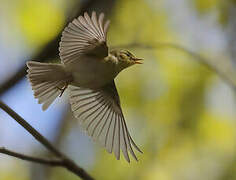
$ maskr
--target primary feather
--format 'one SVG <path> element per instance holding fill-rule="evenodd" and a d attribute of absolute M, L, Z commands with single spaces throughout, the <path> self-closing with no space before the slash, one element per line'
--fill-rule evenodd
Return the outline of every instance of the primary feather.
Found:
<path fill-rule="evenodd" d="M 123 114 L 121 109 L 119 97 L 118 93 L 116 89 L 114 81 L 99 90 L 93 90 L 72 86 L 70 86 L 70 101 L 72 109 L 74 115 L 79 121 L 83 129 L 87 131 L 88 135 L 92 137 L 96 141 L 100 142 L 107 150 L 110 153 L 114 152 L 117 159 L 121 158 L 120 157 L 120 149 L 121 149 L 126 160 L 130 162 L 128 151 L 137 161 L 137 158 L 134 152 L 133 147 L 140 152 L 142 152 L 133 141 L 128 131 Z"/>
<path fill-rule="evenodd" d="M 78 18 L 73 20 L 63 31 L 59 49 L 60 53 L 59 54 L 62 61 L 66 64 L 70 63 L 79 59 L 82 55 L 92 53 L 90 54 L 95 54 L 100 57 L 103 58 L 107 56 L 108 54 L 108 48 L 106 44 L 106 41 L 107 31 L 110 21 L 106 21 L 104 25 L 104 14 L 102 13 L 100 14 L 98 20 L 95 12 L 92 12 L 92 16 L 91 19 L 85 11 L 84 16 L 79 16 Z"/>

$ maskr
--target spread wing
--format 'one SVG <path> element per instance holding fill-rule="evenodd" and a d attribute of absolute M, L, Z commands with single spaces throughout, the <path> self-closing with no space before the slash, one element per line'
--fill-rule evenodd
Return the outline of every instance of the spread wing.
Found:
<path fill-rule="evenodd" d="M 130 152 L 135 159 L 138 160 L 133 150 L 133 147 L 140 152 L 142 152 L 137 146 L 134 142 L 130 135 L 121 109 L 119 97 L 114 81 L 99 90 L 95 90 L 85 89 L 73 86 L 70 86 L 70 101 L 72 110 L 74 115 L 79 121 L 84 130 L 96 141 L 97 141 L 105 147 L 109 153 L 113 152 L 118 160 L 120 157 L 120 149 L 121 149 L 126 160 L 130 163 L 130 160 L 128 152 Z"/>
<path fill-rule="evenodd" d="M 105 14 L 101 13 L 98 18 L 95 12 L 92 12 L 91 18 L 85 11 L 84 16 L 80 16 L 76 19 L 75 19 L 66 27 L 62 33 L 62 36 L 59 48 L 60 53 L 59 54 L 61 59 L 64 64 L 69 63 L 73 61 L 78 60 L 80 56 L 84 54 L 93 55 L 97 57 L 103 58 L 107 56 L 108 54 L 108 48 L 106 44 L 106 40 L 107 32 L 110 21 L 108 19 L 104 24 L 104 15 Z"/>

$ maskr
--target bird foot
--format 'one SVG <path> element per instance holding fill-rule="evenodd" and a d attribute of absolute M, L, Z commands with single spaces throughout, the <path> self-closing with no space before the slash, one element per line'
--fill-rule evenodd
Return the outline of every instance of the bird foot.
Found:
<path fill-rule="evenodd" d="M 61 97 L 68 86 L 68 84 L 67 82 L 63 88 L 57 87 L 57 89 L 61 91 L 60 95 L 58 96 Z"/>

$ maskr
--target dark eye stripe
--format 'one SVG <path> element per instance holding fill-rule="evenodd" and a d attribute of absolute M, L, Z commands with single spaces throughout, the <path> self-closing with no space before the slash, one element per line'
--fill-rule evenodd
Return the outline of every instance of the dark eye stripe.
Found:
<path fill-rule="evenodd" d="M 132 54 L 128 51 L 126 51 L 126 55 L 129 57 L 132 57 Z"/>

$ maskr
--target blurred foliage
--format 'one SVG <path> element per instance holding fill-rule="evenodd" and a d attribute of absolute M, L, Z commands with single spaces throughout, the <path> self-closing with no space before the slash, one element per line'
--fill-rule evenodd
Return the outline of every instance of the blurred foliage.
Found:
<path fill-rule="evenodd" d="M 93 167 L 88 170 L 96 179 L 109 179 L 118 180 L 122 179 L 173 180 L 213 180 L 220 179 L 225 180 L 236 179 L 236 126 L 235 118 L 226 113 L 218 113 L 207 106 L 206 97 L 214 83 L 220 83 L 215 74 L 202 65 L 191 60 L 184 54 L 175 50 L 158 50 L 153 51 L 131 50 L 136 56 L 145 58 L 144 66 L 136 66 L 122 72 L 116 80 L 124 112 L 131 134 L 140 146 L 144 153 L 139 155 L 140 162 L 131 161 L 129 165 L 122 156 L 121 161 L 116 161 L 113 155 L 110 155 L 99 147 Z M 168 24 L 170 18 L 167 11 L 163 8 L 164 0 L 158 1 L 138 0 L 134 1 L 118 0 L 115 8 L 110 16 L 111 24 L 108 36 L 108 45 L 116 45 L 134 42 L 180 42 L 175 30 Z M 15 13 L 16 19 L 27 41 L 34 46 L 41 46 L 56 35 L 62 27 L 65 19 L 63 9 L 55 6 L 55 1 L 43 0 L 22 0 L 19 4 Z M 227 8 L 225 0 L 191 0 L 192 4 L 200 14 L 204 15 L 214 10 L 218 12 L 221 24 L 226 22 Z M 73 180 L 78 178 L 64 170 L 58 168 L 53 170 L 51 179 L 64 180 Z M 12 172 L 0 170 L 0 179 L 8 180 L 15 179 Z M 22 165 L 10 167 L 12 171 L 19 171 Z"/>
<path fill-rule="evenodd" d="M 207 14 L 210 12 L 214 12 L 213 11 L 218 14 L 218 19 L 219 23 L 225 26 L 229 23 L 229 19 L 232 15 L 230 12 L 232 9 L 233 8 L 235 12 L 236 0 L 194 0 L 194 3 L 196 8 L 200 14 L 206 15 Z"/>
<path fill-rule="evenodd" d="M 44 44 L 50 40 L 61 30 L 64 20 L 63 12 L 53 3 L 51 1 L 45 0 L 36 1 L 28 0 L 23 0 L 20 4 L 18 8 L 17 7 L 18 12 L 17 12 L 19 20 L 18 20 L 20 27 L 25 35 L 27 40 L 30 44 L 31 45 L 42 45 Z"/>
<path fill-rule="evenodd" d="M 201 12 L 206 12 L 206 13 L 213 9 L 217 7 L 221 1 L 222 0 L 194 0 L 195 5 L 197 9 Z"/>

